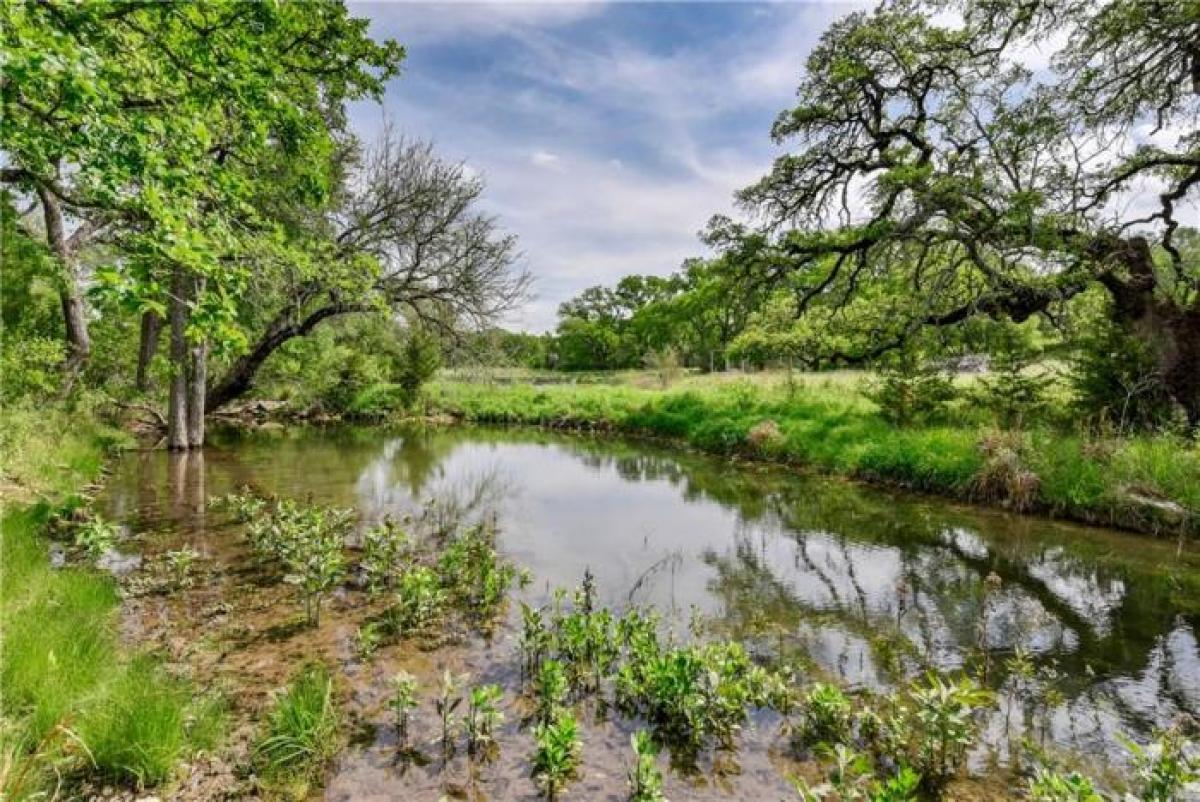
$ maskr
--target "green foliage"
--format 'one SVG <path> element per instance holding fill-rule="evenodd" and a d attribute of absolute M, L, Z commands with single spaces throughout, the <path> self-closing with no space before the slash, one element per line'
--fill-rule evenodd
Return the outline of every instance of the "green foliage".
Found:
<path fill-rule="evenodd" d="M 558 660 L 548 659 L 541 663 L 536 679 L 535 687 L 536 691 L 537 717 L 543 723 L 552 721 L 565 711 L 569 688 L 567 678 L 562 664 Z"/>
<path fill-rule="evenodd" d="M 930 788 L 939 789 L 960 769 L 977 735 L 979 712 L 993 704 L 993 695 L 966 676 L 952 682 L 932 673 L 911 684 L 907 692 L 909 704 L 902 712 L 912 738 L 908 750 L 908 764 L 920 773 L 925 784 Z"/>
<path fill-rule="evenodd" d="M 375 385 L 383 378 L 376 363 L 367 355 L 355 349 L 346 349 L 333 369 L 332 381 L 327 384 L 319 397 L 319 401 L 326 410 L 337 413 L 343 413 L 351 410 L 360 396 L 366 389 Z"/>
<path fill-rule="evenodd" d="M 995 414 L 998 424 L 1007 428 L 1018 427 L 1043 418 L 1047 401 L 1047 393 L 1055 377 L 1038 371 L 1034 364 L 1036 355 L 1018 333 L 1006 327 L 994 338 L 989 373 L 980 383 L 980 398 L 984 406 Z"/>
<path fill-rule="evenodd" d="M 1029 782 L 1029 802 L 1103 802 L 1103 798 L 1094 788 L 1090 780 L 1075 772 L 1064 774 L 1043 769 L 1039 769 L 1035 775 Z"/>
<path fill-rule="evenodd" d="M 849 737 L 852 715 L 852 707 L 850 701 L 840 689 L 832 685 L 817 682 L 801 699 L 801 710 L 802 720 L 798 733 L 805 742 L 816 744 L 822 743 L 833 744 L 844 742 Z"/>
<path fill-rule="evenodd" d="M 410 405 L 415 401 L 422 386 L 435 376 L 441 362 L 440 352 L 436 340 L 422 328 L 416 327 L 411 329 L 406 340 L 397 369 L 396 382 L 402 389 Z"/>
<path fill-rule="evenodd" d="M 105 520 L 97 515 L 93 515 L 73 529 L 72 535 L 73 545 L 94 559 L 113 549 L 120 536 L 120 528 L 115 524 Z"/>
<path fill-rule="evenodd" d="M 576 773 L 582 748 L 576 720 L 573 714 L 565 710 L 559 712 L 552 720 L 540 723 L 534 727 L 535 752 L 532 763 L 534 778 L 548 800 L 554 801 Z"/>
<path fill-rule="evenodd" d="M 299 505 L 289 500 L 279 500 L 269 507 L 267 515 L 250 521 L 246 530 L 247 536 L 257 552 L 279 561 L 286 571 L 285 580 L 299 588 L 309 626 L 318 626 L 323 597 L 342 581 L 348 571 L 344 553 L 344 540 L 352 522 L 352 511 Z"/>
<path fill-rule="evenodd" d="M 373 594 L 392 588 L 412 549 L 412 543 L 407 533 L 395 522 L 389 518 L 378 525 L 370 528 L 363 534 L 363 549 L 360 563 L 368 591 Z"/>
<path fill-rule="evenodd" d="M 1170 422 L 1174 411 L 1173 403 L 1150 345 L 1131 336 L 1120 327 L 1098 319 L 1079 338 L 1072 359 L 1072 382 L 1076 395 L 1079 413 L 1097 428 L 1112 428 L 1119 432 L 1159 428 Z"/>
<path fill-rule="evenodd" d="M 389 702 L 389 706 L 395 717 L 399 743 L 402 747 L 407 743 L 410 712 L 417 706 L 417 679 L 406 672 L 402 671 L 394 675 L 390 681 L 392 695 Z"/>
<path fill-rule="evenodd" d="M 66 350 L 60 340 L 41 337 L 15 337 L 8 332 L 0 346 L 0 376 L 4 377 L 0 384 L 0 401 L 10 403 L 20 398 L 46 399 L 57 390 L 60 379 L 59 367 L 66 355 Z"/>
<path fill-rule="evenodd" d="M 285 690 L 277 694 L 267 714 L 263 732 L 254 749 L 255 758 L 264 776 L 272 783 L 300 782 L 302 787 L 316 778 L 338 749 L 339 717 L 332 678 L 324 665 L 312 664 L 301 669 Z"/>
<path fill-rule="evenodd" d="M 505 720 L 499 706 L 504 693 L 497 684 L 474 686 L 470 691 L 465 727 L 468 752 L 472 755 L 482 754 L 496 746 L 495 734 L 496 728 Z"/>
<path fill-rule="evenodd" d="M 866 395 L 877 404 L 884 419 L 898 426 L 909 426 L 916 422 L 928 422 L 944 416 L 947 404 L 954 395 L 953 383 L 943 368 L 914 348 L 908 347 L 891 354 L 883 361 L 878 380 Z"/>
<path fill-rule="evenodd" d="M 634 754 L 634 762 L 628 773 L 629 797 L 630 802 L 667 802 L 663 790 L 663 778 L 657 764 L 659 749 L 649 734 L 644 731 L 637 731 L 631 735 L 631 744 Z"/>
<path fill-rule="evenodd" d="M 386 617 L 389 628 L 396 634 L 418 633 L 428 628 L 440 619 L 446 603 L 446 594 L 436 572 L 425 566 L 414 566 L 402 573 L 394 593 L 394 604 L 389 608 Z"/>
<path fill-rule="evenodd" d="M 1141 802 L 1171 802 L 1200 789 L 1200 750 L 1176 729 L 1170 729 L 1160 733 L 1149 745 L 1142 746 L 1129 741 L 1125 744 L 1133 756 L 1133 773 L 1131 779 Z"/>
<path fill-rule="evenodd" d="M 447 668 L 443 673 L 440 687 L 439 696 L 434 703 L 441 723 L 441 741 L 444 756 L 449 756 L 454 750 L 454 744 L 461 721 L 454 713 L 462 703 L 461 688 L 467 677 L 456 678 Z"/>

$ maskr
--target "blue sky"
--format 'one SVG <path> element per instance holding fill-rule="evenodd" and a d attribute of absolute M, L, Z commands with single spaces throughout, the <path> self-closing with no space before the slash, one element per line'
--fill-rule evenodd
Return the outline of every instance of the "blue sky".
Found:
<path fill-rule="evenodd" d="M 535 331 L 553 328 L 557 305 L 589 285 L 613 282 L 629 272 L 668 274 L 686 257 L 705 252 L 696 235 L 713 213 L 731 210 L 731 193 L 768 170 L 774 151 L 768 131 L 774 116 L 791 103 L 806 55 L 829 22 L 856 7 L 849 3 L 632 3 L 588 4 L 543 2 L 536 4 L 470 4 L 352 3 L 353 13 L 370 18 L 372 36 L 397 38 L 409 52 L 402 75 L 389 84 L 383 105 L 360 104 L 351 111 L 354 127 L 367 141 L 375 137 L 386 115 L 404 133 L 433 141 L 443 156 L 466 162 L 487 179 L 487 210 L 520 238 L 524 264 L 535 275 L 535 299 L 509 324 Z"/>

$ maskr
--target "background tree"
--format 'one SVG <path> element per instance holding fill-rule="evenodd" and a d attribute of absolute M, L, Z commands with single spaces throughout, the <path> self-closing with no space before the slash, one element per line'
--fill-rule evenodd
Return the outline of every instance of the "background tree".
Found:
<path fill-rule="evenodd" d="M 794 146 L 762 180 L 740 193 L 741 204 L 760 218 L 772 252 L 769 278 L 794 287 L 800 317 L 822 308 L 855 311 L 863 341 L 829 355 L 849 361 L 865 360 L 896 347 L 923 326 L 947 326 L 981 315 L 1020 322 L 1036 314 L 1055 314 L 1065 302 L 1095 286 L 1107 294 L 1107 317 L 1122 333 L 1139 339 L 1152 355 L 1166 388 L 1194 426 L 1200 420 L 1200 267 L 1177 247 L 1178 206 L 1193 201 L 1200 182 L 1200 53 L 1200 13 L 1194 3 L 1072 0 L 917 2 L 895 0 L 871 12 L 853 13 L 831 26 L 808 59 L 797 106 L 781 114 L 771 131 L 776 141 Z M 1049 69 L 1033 72 L 1021 59 L 1052 30 L 1068 36 Z M 1124 214 L 1125 200 L 1146 181 L 1158 189 L 1152 207 L 1143 213 Z M 745 232 L 718 218 L 710 231 L 711 241 L 735 246 Z M 870 309 L 855 305 L 869 297 Z"/>
<path fill-rule="evenodd" d="M 248 392 L 262 364 L 286 342 L 310 334 L 321 322 L 344 316 L 389 310 L 441 333 L 453 335 L 459 326 L 484 327 L 525 300 L 530 277 L 516 266 L 516 238 L 500 232 L 494 219 L 475 209 L 485 185 L 461 164 L 439 160 L 428 144 L 405 140 L 389 131 L 361 156 L 348 152 L 338 156 L 341 175 L 337 191 L 326 207 L 282 204 L 274 216 L 287 222 L 280 247 L 257 256 L 260 284 L 244 297 L 244 319 L 258 321 L 247 349 L 235 359 L 207 395 L 209 412 Z"/>

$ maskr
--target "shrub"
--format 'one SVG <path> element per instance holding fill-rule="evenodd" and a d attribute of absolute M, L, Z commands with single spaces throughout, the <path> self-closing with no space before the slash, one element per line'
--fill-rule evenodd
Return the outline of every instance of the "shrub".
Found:
<path fill-rule="evenodd" d="M 1019 335 L 1006 327 L 996 341 L 992 350 L 989 374 L 979 381 L 981 403 L 994 414 L 999 425 L 1008 428 L 1017 427 L 1028 421 L 1040 418 L 1045 408 L 1047 390 L 1054 381 L 1053 375 L 1032 371 L 1035 353 L 1020 339 Z"/>
<path fill-rule="evenodd" d="M 401 354 L 397 370 L 396 383 L 402 388 L 407 402 L 410 406 L 415 401 L 422 386 L 435 375 L 440 365 L 440 355 L 437 343 L 423 328 L 415 327 L 410 332 Z"/>
<path fill-rule="evenodd" d="M 877 380 L 867 390 L 866 395 L 879 406 L 881 416 L 890 423 L 901 426 L 907 426 L 919 421 L 929 421 L 942 416 L 949 401 L 954 397 L 955 391 L 950 377 L 941 366 L 926 358 L 915 348 L 907 347 L 890 355 L 883 361 Z"/>
<path fill-rule="evenodd" d="M 1098 320 L 1092 323 L 1078 342 L 1072 358 L 1072 382 L 1079 410 L 1083 417 L 1099 426 L 1113 426 L 1120 432 L 1135 429 L 1153 430 L 1167 424 L 1173 416 L 1174 405 L 1149 345 L 1108 321 Z"/>
<path fill-rule="evenodd" d="M 1103 798 L 1094 788 L 1090 780 L 1077 773 L 1062 774 L 1040 768 L 1029 782 L 1029 802 L 1104 802 Z"/>

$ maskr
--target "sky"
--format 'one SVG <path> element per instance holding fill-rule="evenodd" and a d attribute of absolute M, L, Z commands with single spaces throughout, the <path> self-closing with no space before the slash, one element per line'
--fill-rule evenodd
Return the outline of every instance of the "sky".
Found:
<path fill-rule="evenodd" d="M 357 104 L 351 111 L 352 126 L 365 141 L 374 139 L 387 118 L 404 134 L 432 141 L 442 157 L 463 161 L 487 180 L 484 209 L 520 239 L 523 266 L 534 276 L 534 299 L 506 323 L 533 332 L 553 329 L 558 305 L 588 286 L 613 283 L 628 273 L 669 274 L 686 258 L 706 253 L 697 235 L 713 214 L 732 211 L 732 193 L 767 172 L 776 152 L 768 133 L 775 115 L 791 105 L 806 55 L 831 21 L 855 8 L 850 2 L 800 3 L 638 3 L 430 4 L 351 3 L 353 13 L 371 19 L 371 35 L 399 40 L 409 52 L 400 76 L 390 82 L 382 104 Z"/>

